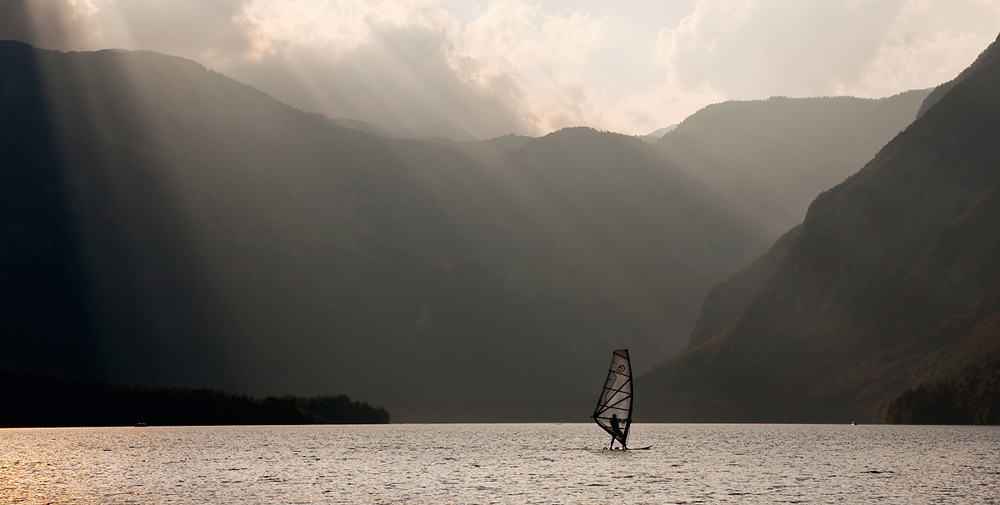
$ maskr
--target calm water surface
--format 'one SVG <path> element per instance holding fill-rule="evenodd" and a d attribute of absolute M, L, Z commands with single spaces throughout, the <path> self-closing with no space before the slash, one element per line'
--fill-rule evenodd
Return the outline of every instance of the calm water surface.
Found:
<path fill-rule="evenodd" d="M 633 425 L 631 438 L 635 446 L 653 445 L 651 451 L 607 451 L 600 448 L 611 439 L 592 424 L 510 424 L 506 425 L 392 425 L 370 426 L 126 428 L 0 430 L 0 503 L 283 504 L 340 503 L 487 504 L 836 503 L 921 504 L 925 503 L 1000 504 L 1000 427 L 938 427 L 774 425 Z"/>

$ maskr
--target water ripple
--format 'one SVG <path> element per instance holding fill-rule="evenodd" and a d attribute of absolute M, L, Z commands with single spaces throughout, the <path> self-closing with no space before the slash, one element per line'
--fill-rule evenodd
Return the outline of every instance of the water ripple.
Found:
<path fill-rule="evenodd" d="M 489 425 L 431 425 L 49 429 L 0 430 L 0 503 L 220 504 L 267 503 L 299 504 L 378 503 L 436 504 L 441 503 L 693 504 L 708 503 L 1000 504 L 1000 427 L 828 426 L 786 425 L 633 425 L 631 439 L 636 446 L 653 445 L 649 451 L 610 451 L 602 449 L 604 434 L 588 424 L 493 424 Z"/>

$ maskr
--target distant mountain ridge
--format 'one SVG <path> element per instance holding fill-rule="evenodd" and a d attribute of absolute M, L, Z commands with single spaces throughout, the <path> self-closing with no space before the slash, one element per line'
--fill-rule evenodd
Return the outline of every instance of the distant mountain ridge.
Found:
<path fill-rule="evenodd" d="M 330 121 L 337 125 L 384 137 L 394 137 L 391 134 L 369 123 L 355 119 L 343 118 L 331 118 Z"/>
<path fill-rule="evenodd" d="M 676 129 L 679 124 L 674 124 L 669 126 L 658 129 L 646 135 L 639 136 L 646 142 L 654 143 L 658 141 L 665 135 Z"/>
<path fill-rule="evenodd" d="M 705 304 L 698 326 L 709 330 L 695 334 L 687 347 L 641 379 L 651 390 L 648 397 L 657 407 L 645 419 L 666 421 L 839 422 L 880 420 L 893 397 L 909 387 L 942 381 L 997 361 L 1000 347 L 1000 154 L 1000 64 L 996 41 L 967 73 L 858 172 L 814 200 L 797 236 L 785 236 L 766 256 L 713 291 L 734 293 L 726 312 Z M 922 398 L 919 393 L 893 405 L 889 419 L 903 419 Z M 752 276 L 751 272 L 776 264 L 769 276 Z M 990 373 L 975 372 L 985 385 Z M 726 285 L 747 284 L 738 290 Z"/>
<path fill-rule="evenodd" d="M 745 215 L 767 231 L 772 240 L 802 221 L 810 202 L 820 193 L 832 187 L 860 169 L 888 142 L 913 121 L 922 102 L 931 90 L 907 91 L 884 99 L 863 99 L 851 97 L 792 98 L 776 97 L 765 100 L 733 101 L 710 105 L 690 116 L 656 143 L 669 163 L 687 172 L 737 205 Z"/>

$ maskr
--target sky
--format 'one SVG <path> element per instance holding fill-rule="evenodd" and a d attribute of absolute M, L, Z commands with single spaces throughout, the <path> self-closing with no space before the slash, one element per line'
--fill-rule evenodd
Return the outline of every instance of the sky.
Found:
<path fill-rule="evenodd" d="M 298 108 L 369 122 L 392 133 L 413 136 L 461 131 L 482 139 L 512 133 L 537 136 L 568 126 L 587 126 L 639 136 L 678 122 L 706 105 L 727 100 L 843 95 L 875 98 L 937 85 L 954 77 L 1000 34 L 1000 0 L 459 0 L 0 0 L 0 12 L 24 14 L 0 17 L 0 39 L 15 39 L 58 50 L 144 49 L 185 57 L 260 89 Z"/>

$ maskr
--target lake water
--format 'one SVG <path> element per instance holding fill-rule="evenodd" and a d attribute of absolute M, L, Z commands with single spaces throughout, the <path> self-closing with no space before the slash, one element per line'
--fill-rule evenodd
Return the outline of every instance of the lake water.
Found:
<path fill-rule="evenodd" d="M 653 445 L 651 451 L 604 451 L 609 438 L 593 424 L 471 424 L 467 425 L 428 425 L 38 429 L 0 430 L 0 503 L 283 504 L 341 503 L 486 504 L 628 504 L 707 503 L 1000 504 L 1000 427 L 636 424 L 629 440 L 635 446 Z"/>

